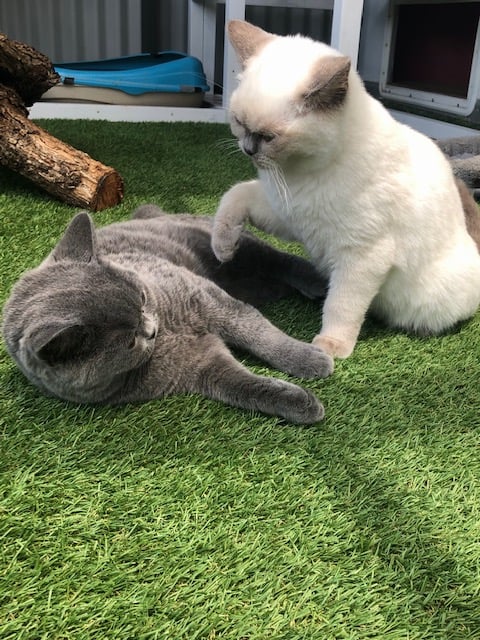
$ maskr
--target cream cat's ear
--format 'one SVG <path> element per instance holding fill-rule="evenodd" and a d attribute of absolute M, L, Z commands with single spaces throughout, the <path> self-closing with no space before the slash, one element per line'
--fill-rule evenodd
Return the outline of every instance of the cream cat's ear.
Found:
<path fill-rule="evenodd" d="M 301 99 L 303 102 L 303 107 L 312 110 L 326 109 L 339 106 L 344 102 L 348 88 L 348 78 L 351 65 L 350 59 L 345 56 L 329 56 L 320 59 L 315 66 L 309 79 L 307 86 L 302 92 Z"/>
<path fill-rule="evenodd" d="M 51 258 L 56 261 L 69 260 L 79 262 L 90 262 L 95 255 L 96 244 L 95 233 L 93 222 L 90 215 L 84 211 L 79 213 L 72 219 L 63 236 L 51 254 Z"/>
<path fill-rule="evenodd" d="M 229 39 L 243 67 L 250 57 L 260 50 L 264 45 L 275 37 L 275 36 L 247 22 L 240 20 L 233 20 L 228 23 L 227 28 Z"/>

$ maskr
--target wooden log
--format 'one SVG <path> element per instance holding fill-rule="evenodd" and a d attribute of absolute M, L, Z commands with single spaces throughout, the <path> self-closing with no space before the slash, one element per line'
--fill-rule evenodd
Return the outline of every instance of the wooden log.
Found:
<path fill-rule="evenodd" d="M 119 204 L 123 197 L 123 180 L 116 170 L 93 159 L 87 154 L 57 139 L 28 119 L 28 112 L 21 98 L 13 89 L 0 85 L 0 163 L 28 178 L 54 196 L 74 206 L 96 211 Z"/>
<path fill-rule="evenodd" d="M 27 107 L 32 105 L 36 101 L 49 89 L 60 81 L 60 77 L 48 57 L 27 44 L 10 39 L 4 34 L 0 33 L 0 83 L 16 90 Z"/>

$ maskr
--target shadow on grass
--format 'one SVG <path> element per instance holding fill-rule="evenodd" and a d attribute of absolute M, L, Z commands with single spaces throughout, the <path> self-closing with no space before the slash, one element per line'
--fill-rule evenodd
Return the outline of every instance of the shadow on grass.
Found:
<path fill-rule="evenodd" d="M 25 442 L 18 459 L 14 450 L 3 457 L 6 471 L 9 465 L 43 469 L 60 465 L 66 460 L 78 470 L 97 478 L 99 466 L 134 470 L 141 467 L 153 471 L 166 464 L 180 469 L 186 467 L 245 468 L 250 457 L 273 459 L 290 457 L 301 465 L 303 479 L 297 489 L 310 491 L 306 503 L 328 491 L 331 509 L 352 521 L 353 538 L 346 546 L 365 567 L 371 562 L 378 580 L 396 596 L 396 606 L 403 611 L 403 620 L 409 620 L 409 633 L 416 638 L 435 637 L 424 630 L 433 629 L 449 640 L 473 640 L 480 621 L 480 608 L 476 606 L 477 580 L 475 564 L 469 565 L 469 550 L 461 546 L 464 513 L 458 513 L 458 523 L 453 521 L 455 509 L 438 510 L 439 490 L 448 493 L 448 483 L 456 480 L 436 467 L 437 462 L 422 443 L 425 425 L 406 425 L 404 432 L 388 423 L 383 434 L 380 425 L 354 424 L 359 414 L 346 416 L 342 424 L 307 429 L 282 426 L 278 419 L 253 415 L 196 397 L 173 397 L 140 405 L 127 405 L 116 408 L 76 406 L 58 400 L 41 397 L 15 368 L 8 368 L 0 378 L 3 413 L 1 421 L 5 447 L 11 435 Z M 422 380 L 413 376 L 408 385 L 422 387 Z M 462 473 L 457 464 L 450 461 L 451 473 Z M 396 613 L 385 611 L 383 615 L 387 621 Z M 407 446 L 408 438 L 415 439 L 415 446 Z"/>

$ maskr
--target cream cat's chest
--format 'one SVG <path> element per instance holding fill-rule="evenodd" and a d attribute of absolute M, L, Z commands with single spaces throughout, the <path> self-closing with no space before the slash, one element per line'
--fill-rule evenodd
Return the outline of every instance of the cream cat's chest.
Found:
<path fill-rule="evenodd" d="M 347 246 L 356 246 L 370 240 L 369 236 L 377 235 L 378 223 L 365 224 L 365 213 L 350 195 L 347 189 L 335 188 L 310 179 L 303 181 L 291 181 L 285 191 L 287 195 L 266 180 L 264 186 L 273 213 L 286 224 L 298 241 L 303 243 L 312 257 L 333 264 L 341 251 Z"/>

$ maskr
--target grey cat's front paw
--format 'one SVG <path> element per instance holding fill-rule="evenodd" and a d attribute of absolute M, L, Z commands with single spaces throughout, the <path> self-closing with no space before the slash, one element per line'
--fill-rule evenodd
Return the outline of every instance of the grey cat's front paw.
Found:
<path fill-rule="evenodd" d="M 324 298 L 326 294 L 327 289 L 327 285 L 325 280 L 319 277 L 310 281 L 306 281 L 297 285 L 296 287 L 301 294 L 308 298 L 312 300 Z"/>
<path fill-rule="evenodd" d="M 310 391 L 303 389 L 306 396 L 304 406 L 298 410 L 298 416 L 295 422 L 302 424 L 313 424 L 320 421 L 324 418 L 325 412 L 324 407 Z"/>
<path fill-rule="evenodd" d="M 302 343 L 302 347 L 298 348 L 292 355 L 294 355 L 290 364 L 290 373 L 294 376 L 307 379 L 312 378 L 325 378 L 332 374 L 334 370 L 334 361 L 332 357 L 324 351 L 311 344 Z"/>
<path fill-rule="evenodd" d="M 276 412 L 290 422 L 298 424 L 313 424 L 319 422 L 324 418 L 325 412 L 323 405 L 321 403 L 311 391 L 287 383 L 283 383 L 284 387 L 283 392 L 278 400 L 277 408 Z"/>
<path fill-rule="evenodd" d="M 293 255 L 289 255 L 289 271 L 287 275 L 288 281 L 291 285 L 306 297 L 312 299 L 324 298 L 328 287 L 328 279 L 318 271 L 316 267 L 309 261 L 303 258 Z"/>

